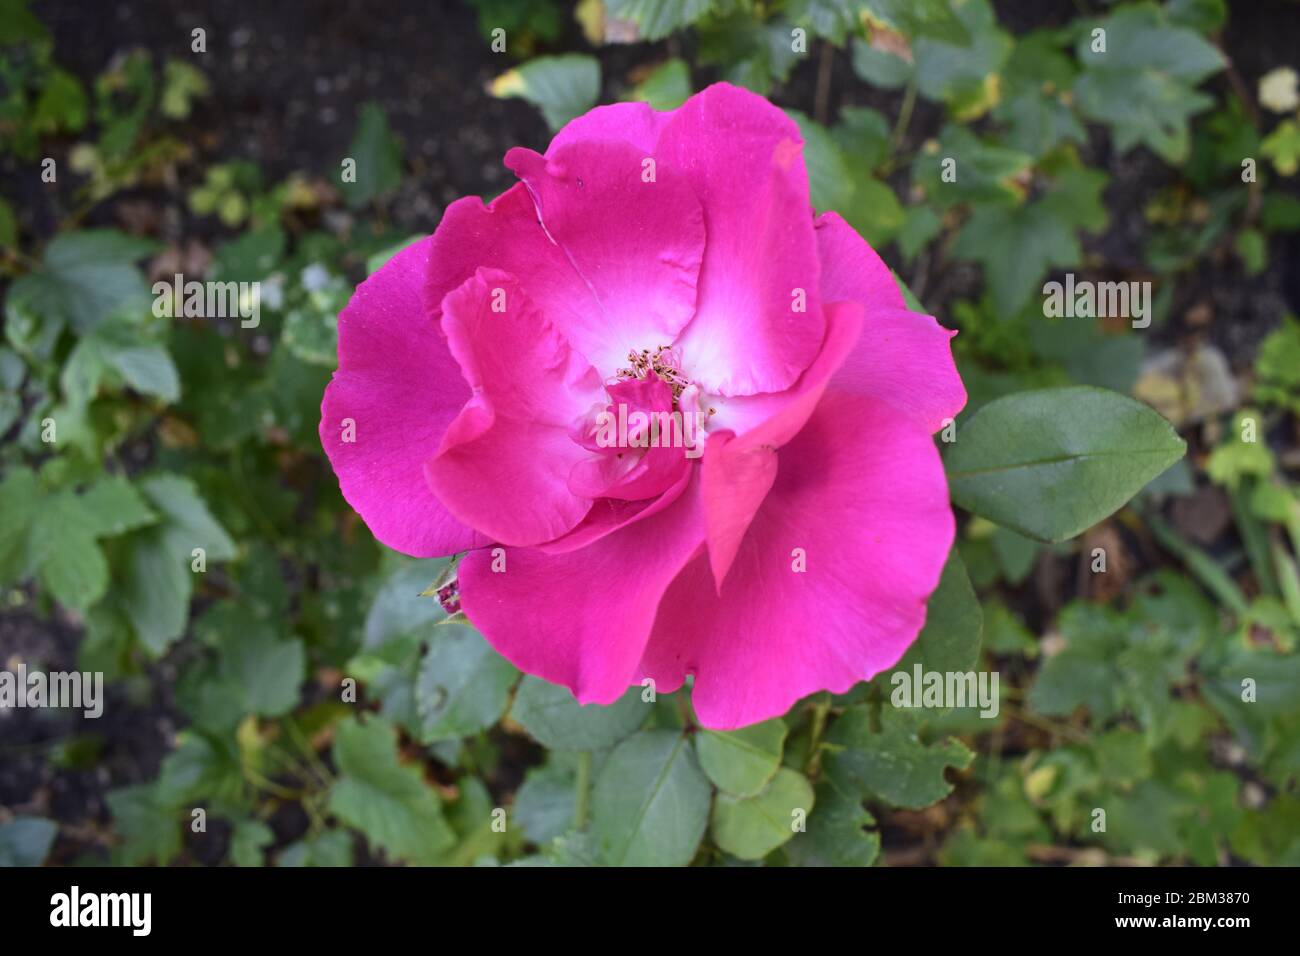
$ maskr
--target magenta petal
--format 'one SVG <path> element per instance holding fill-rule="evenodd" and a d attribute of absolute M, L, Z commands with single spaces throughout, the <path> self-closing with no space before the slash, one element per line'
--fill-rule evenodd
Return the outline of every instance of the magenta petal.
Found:
<path fill-rule="evenodd" d="M 578 550 L 612 533 L 660 512 L 675 502 L 685 492 L 697 470 L 688 466 L 681 471 L 674 484 L 656 498 L 635 500 L 628 500 L 609 498 L 596 500 L 581 523 L 564 536 L 538 545 L 537 549 L 549 554 L 563 554 Z"/>
<path fill-rule="evenodd" d="M 665 592 L 641 668 L 664 691 L 679 687 L 687 673 L 695 673 L 693 705 L 702 723 L 711 729 L 732 729 L 783 714 L 799 699 L 820 689 L 840 693 L 896 663 L 924 625 L 926 600 L 936 585 L 956 532 L 942 465 L 929 433 L 883 402 L 829 390 L 803 429 L 781 452 L 776 480 L 752 522 L 719 595 L 715 591 L 707 557 L 699 554 Z M 795 570 L 802 554 L 807 570 Z"/>
<path fill-rule="evenodd" d="M 524 183 L 518 183 L 486 205 L 476 197 L 460 199 L 448 206 L 433 237 L 425 296 L 440 316 L 442 299 L 473 276 L 479 267 L 500 269 L 515 276 L 534 304 L 562 332 L 588 324 L 597 307 L 590 290 L 567 260 L 562 250 L 548 238 L 538 222 L 537 211 Z"/>
<path fill-rule="evenodd" d="M 699 282 L 696 315 L 678 340 L 686 372 L 707 392 L 738 396 L 789 388 L 817 354 L 825 331 L 819 291 L 820 270 L 800 135 L 794 122 L 762 97 L 731 85 L 717 84 L 688 99 L 662 129 L 656 153 L 662 164 L 685 172 L 704 208 L 707 242 Z"/>
<path fill-rule="evenodd" d="M 506 544 L 529 545 L 559 537 L 577 524 L 590 509 L 591 500 L 571 493 L 567 479 L 574 465 L 591 454 L 569 435 L 574 420 L 604 392 L 597 375 L 541 315 L 512 276 L 499 270 L 479 269 L 475 276 L 444 299 L 442 321 L 450 349 L 473 393 L 445 433 L 439 452 L 426 463 L 426 477 L 435 494 L 459 520 Z"/>
<path fill-rule="evenodd" d="M 612 704 L 634 680 L 661 594 L 702 543 L 702 532 L 696 491 L 693 487 L 650 515 L 572 552 L 551 555 L 536 549 L 480 549 L 464 557 L 458 572 L 463 610 L 494 648 L 523 671 L 569 687 L 581 703 Z"/>
<path fill-rule="evenodd" d="M 546 155 L 549 157 L 568 144 L 591 140 L 624 141 L 632 144 L 645 155 L 651 155 L 655 149 L 662 130 L 675 111 L 662 112 L 653 110 L 646 103 L 619 103 L 595 108 L 571 121 L 558 132 L 549 145 Z"/>
<path fill-rule="evenodd" d="M 485 544 L 488 540 L 454 518 L 425 485 L 423 464 L 438 448 L 445 431 L 471 393 L 432 313 L 421 298 L 432 242 L 428 238 L 402 251 L 359 286 L 339 318 L 339 367 L 325 391 L 319 433 L 346 500 L 362 517 L 377 539 L 396 550 L 419 557 L 442 556 Z"/>
<path fill-rule="evenodd" d="M 752 518 L 767 494 L 778 470 L 777 449 L 792 440 L 812 414 L 830 380 L 854 348 L 862 329 L 862 307 L 855 302 L 838 302 L 827 305 L 828 333 L 821 351 L 793 388 L 781 393 L 733 399 L 728 409 L 731 420 L 745 420 L 748 426 L 740 437 L 732 440 L 729 433 L 715 433 L 708 442 L 703 461 L 702 487 L 710 563 L 717 585 L 720 589 Z"/>
<path fill-rule="evenodd" d="M 607 448 L 595 444 L 597 454 L 579 464 L 570 475 L 570 488 L 577 494 L 592 498 L 639 500 L 655 497 L 674 484 L 689 463 L 682 442 L 682 432 L 675 426 L 682 418 L 672 418 L 673 394 L 668 384 L 653 375 L 645 379 L 628 379 L 606 386 L 611 402 L 603 411 L 614 422 L 628 421 L 625 435 L 618 435 L 614 444 Z M 654 430 L 633 428 L 637 412 L 656 424 Z M 645 441 L 644 447 L 631 444 L 639 438 Z M 584 442 L 584 447 L 594 448 L 589 439 Z M 625 438 L 629 444 L 620 444 Z"/>
<path fill-rule="evenodd" d="M 697 279 L 705 245 L 704 212 L 683 175 L 626 142 L 594 141 L 555 146 L 545 157 L 524 148 L 510 149 L 504 161 L 530 189 L 544 232 L 560 247 L 595 299 L 597 306 L 582 313 L 577 324 L 566 324 L 564 331 L 576 348 L 606 375 L 627 364 L 628 350 L 670 345 L 695 310 Z"/>
<path fill-rule="evenodd" d="M 707 533 L 707 543 L 710 565 L 716 586 L 720 590 L 753 517 L 770 490 L 777 475 L 778 459 L 775 447 L 768 445 L 740 445 L 731 433 L 725 432 L 710 437 L 702 465 L 702 496 Z"/>
<path fill-rule="evenodd" d="M 834 387 L 885 400 L 920 422 L 933 433 L 938 431 L 964 407 L 967 396 L 953 360 L 949 341 L 956 333 L 939 325 L 935 318 L 908 310 L 890 270 L 868 244 L 838 215 L 828 212 L 817 219 L 816 232 L 822 263 L 821 292 L 826 300 L 849 299 L 862 303 L 866 311 L 865 329 L 859 343 L 834 379 Z"/>

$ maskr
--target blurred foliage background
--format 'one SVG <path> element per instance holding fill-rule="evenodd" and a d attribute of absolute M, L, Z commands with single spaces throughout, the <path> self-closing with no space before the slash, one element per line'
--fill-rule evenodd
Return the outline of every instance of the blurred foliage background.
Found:
<path fill-rule="evenodd" d="M 466 4 L 59 3 L 0 0 L 0 242 L 5 341 L 0 346 L 0 667 L 103 671 L 109 681 L 103 718 L 45 709 L 0 711 L 0 864 L 741 863 L 812 865 L 1300 864 L 1300 577 L 1300 361 L 1298 5 L 1282 0 L 1168 0 L 1162 3 L 1034 0 L 479 0 Z M 1190 454 L 1119 513 L 1065 545 L 1042 545 L 979 518 L 967 518 L 915 656 L 931 668 L 1000 672 L 1000 717 L 890 709 L 885 677 L 736 735 L 694 731 L 684 694 L 579 709 L 564 691 L 519 674 L 423 592 L 443 568 L 382 549 L 342 500 L 316 436 L 320 396 L 334 366 L 337 314 L 357 282 L 413 237 L 431 232 L 448 201 L 509 186 L 499 158 L 513 144 L 543 148 L 551 131 L 594 104 L 637 98 L 668 109 L 717 78 L 745 85 L 789 110 L 803 130 L 814 205 L 841 212 L 949 328 L 974 410 L 1005 394 L 1048 384 L 1100 384 L 1149 402 L 1180 428 Z M 1152 282 L 1152 323 L 1044 318 L 1041 285 L 1069 270 L 1086 279 Z M 155 312 L 151 284 L 174 276 L 261 283 L 261 324 Z M 811 808 L 805 833 L 785 826 L 792 808 Z M 357 183 L 340 182 L 342 158 L 357 159 Z M 942 180 L 942 159 L 958 159 L 956 182 Z"/>

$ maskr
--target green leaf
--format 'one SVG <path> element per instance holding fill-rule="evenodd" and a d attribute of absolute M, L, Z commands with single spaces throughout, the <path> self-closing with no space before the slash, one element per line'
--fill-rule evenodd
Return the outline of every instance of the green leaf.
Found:
<path fill-rule="evenodd" d="M 362 832 L 371 843 L 393 856 L 420 865 L 428 865 L 455 842 L 455 834 L 443 817 L 438 796 L 424 781 L 419 768 L 399 763 L 394 728 L 381 718 L 372 717 L 363 723 L 351 719 L 336 728 L 333 756 L 341 775 L 330 792 L 329 807 L 342 821 Z"/>
<path fill-rule="evenodd" d="M 602 858 L 607 864 L 635 866 L 684 866 L 692 860 L 707 825 L 711 788 L 699 766 L 690 740 L 673 730 L 642 731 L 619 744 L 602 767 L 592 797 L 592 830 L 598 842 Z"/>
<path fill-rule="evenodd" d="M 0 826 L 0 867 L 38 867 L 44 863 L 58 831 L 58 825 L 53 821 L 41 818 L 24 816 L 15 818 Z"/>
<path fill-rule="evenodd" d="M 811 201 L 818 211 L 837 211 L 870 243 L 878 246 L 887 243 L 903 222 L 903 210 L 891 188 L 866 172 L 857 175 L 851 174 L 849 163 L 835 140 L 826 129 L 798 111 L 788 110 L 788 114 L 795 120 L 805 141 L 804 156 L 809 176 Z"/>
<path fill-rule="evenodd" d="M 914 67 L 920 93 L 928 99 L 946 102 L 960 115 L 978 115 L 992 105 L 991 94 L 996 95 L 995 75 L 1000 71 L 1012 48 L 1012 37 L 997 27 L 996 15 L 988 0 L 967 0 L 953 9 L 970 34 L 969 42 L 958 43 L 940 38 L 921 36 L 913 44 Z"/>
<path fill-rule="evenodd" d="M 238 867 L 256 867 L 264 865 L 264 849 L 274 843 L 274 834 L 270 827 L 262 821 L 253 819 L 241 819 L 235 823 L 231 837 L 230 852 L 231 860 Z"/>
<path fill-rule="evenodd" d="M 1204 468 L 1212 481 L 1235 490 L 1251 477 L 1266 478 L 1273 473 L 1275 465 L 1272 453 L 1267 443 L 1254 440 L 1246 441 L 1245 437 L 1247 426 L 1253 431 L 1258 428 L 1260 417 L 1258 410 L 1250 408 L 1242 408 L 1234 416 L 1225 441 L 1212 452 Z"/>
<path fill-rule="evenodd" d="M 887 89 L 902 88 L 913 74 L 913 64 L 890 51 L 876 48 L 860 38 L 854 38 L 851 48 L 853 70 L 858 77 L 869 84 Z"/>
<path fill-rule="evenodd" d="M 466 776 L 458 782 L 459 793 L 448 809 L 448 817 L 459 838 L 455 847 L 444 855 L 439 865 L 448 866 L 466 866 L 486 863 L 496 865 L 497 855 L 509 839 L 505 830 L 498 828 L 495 801 L 482 780 L 474 776 Z"/>
<path fill-rule="evenodd" d="M 616 20 L 629 21 L 637 25 L 639 39 L 649 41 L 659 40 L 678 30 L 690 25 L 710 11 L 714 4 L 711 0 L 606 0 L 606 16 Z"/>
<path fill-rule="evenodd" d="M 125 841 L 114 853 L 121 865 L 137 866 L 149 863 L 164 866 L 179 854 L 182 846 L 181 829 L 182 809 L 165 797 L 154 784 L 139 784 L 114 790 L 107 794 L 106 800 L 115 828 Z"/>
<path fill-rule="evenodd" d="M 1261 152 L 1272 161 L 1279 174 L 1290 177 L 1300 170 L 1300 124 L 1289 118 L 1282 121 L 1261 144 Z"/>
<path fill-rule="evenodd" d="M 90 521 L 90 533 L 97 538 L 119 535 L 157 522 L 158 517 L 142 496 L 124 476 L 106 476 L 92 486 L 82 495 L 81 500 Z"/>
<path fill-rule="evenodd" d="M 594 57 L 576 54 L 536 58 L 497 77 L 490 86 L 490 93 L 498 98 L 521 97 L 539 108 L 551 129 L 555 131 L 594 105 L 600 93 L 600 64 Z"/>
<path fill-rule="evenodd" d="M 1201 662 L 1207 672 L 1203 677 L 1202 692 L 1212 707 L 1222 715 L 1229 728 L 1257 761 L 1263 761 L 1275 751 L 1281 751 L 1286 757 L 1285 768 L 1281 775 L 1285 779 L 1295 773 L 1295 731 L 1300 728 L 1300 701 L 1294 691 L 1300 678 L 1300 655 L 1275 653 L 1261 648 L 1247 648 L 1237 645 L 1229 649 L 1221 661 Z M 1246 699 L 1245 680 L 1252 681 L 1253 694 Z"/>
<path fill-rule="evenodd" d="M 194 66 L 182 60 L 169 59 L 165 64 L 163 89 L 159 104 L 160 112 L 169 119 L 183 120 L 189 117 L 194 99 L 201 98 L 208 94 L 210 85 L 205 74 Z"/>
<path fill-rule="evenodd" d="M 1002 205 L 1019 202 L 1023 189 L 1022 180 L 1034 161 L 1029 153 L 1009 148 L 977 135 L 964 125 L 948 124 L 940 132 L 937 150 L 923 150 L 912 163 L 913 181 L 924 190 L 926 197 L 943 208 L 963 202 L 987 202 Z M 947 158 L 954 161 L 954 180 L 943 180 L 944 162 Z"/>
<path fill-rule="evenodd" d="M 790 27 L 780 22 L 762 23 L 740 11 L 735 11 L 729 16 L 703 20 L 696 29 L 699 63 L 717 67 L 720 72 L 719 78 L 763 95 L 768 93 L 773 83 L 786 81 L 801 55 L 792 50 Z"/>
<path fill-rule="evenodd" d="M 523 783 L 515 795 L 512 816 L 530 840 L 538 844 L 545 844 L 566 832 L 574 823 L 576 800 L 576 756 L 564 753 L 551 753 L 545 764 L 528 769 Z"/>
<path fill-rule="evenodd" d="M 437 599 L 420 595 L 447 567 L 446 559 L 412 561 L 404 563 L 388 575 L 367 612 L 362 647 L 369 652 L 380 652 L 390 645 L 406 645 L 428 632 L 429 627 L 448 616 Z"/>
<path fill-rule="evenodd" d="M 786 856 L 797 866 L 847 866 L 862 867 L 872 865 L 879 854 L 880 840 L 878 832 L 866 829 L 875 825 L 875 820 L 864 807 L 860 799 L 844 792 L 831 780 L 824 780 L 815 791 L 816 812 L 809 817 L 806 832 L 797 835 L 785 848 Z"/>
<path fill-rule="evenodd" d="M 0 44 L 6 45 L 47 40 L 50 34 L 38 18 L 27 9 L 27 0 L 0 0 Z"/>
<path fill-rule="evenodd" d="M 904 221 L 898 232 L 897 239 L 905 259 L 910 261 L 932 240 L 940 233 L 943 224 L 942 220 L 929 203 L 907 207 L 904 213 Z"/>
<path fill-rule="evenodd" d="M 25 494 L 21 507 L 15 499 L 12 525 L 0 526 L 0 569 L 10 578 L 34 564 L 44 587 L 63 605 L 84 611 L 108 590 L 109 566 L 95 539 L 117 535 L 157 520 L 145 501 L 123 477 L 106 477 L 79 496 L 70 487 L 42 499 L 39 508 L 34 508 L 41 493 L 29 471 L 15 471 L 13 481 L 5 480 L 3 498 Z M 19 518 L 23 510 L 29 517 Z"/>
<path fill-rule="evenodd" d="M 973 670 L 978 663 L 983 621 L 982 611 L 969 579 L 964 563 L 954 548 L 945 565 L 938 584 L 927 603 L 926 622 L 921 632 L 894 669 L 876 679 L 882 687 L 889 687 L 893 674 L 900 672 L 910 675 L 915 664 L 921 664 L 925 671 L 964 672 Z"/>
<path fill-rule="evenodd" d="M 773 777 L 780 765 L 788 728 L 781 719 L 775 719 L 738 730 L 726 732 L 702 731 L 696 738 L 697 755 L 702 769 L 712 782 L 722 790 L 738 797 L 753 796 L 763 789 Z"/>
<path fill-rule="evenodd" d="M 179 638 L 185 627 L 193 585 L 192 572 L 169 545 L 167 535 L 162 528 L 149 528 L 131 539 L 121 591 L 122 603 L 126 614 L 142 645 L 153 655 L 160 656 L 171 642 Z"/>
<path fill-rule="evenodd" d="M 46 248 L 40 269 L 15 281 L 8 297 L 19 299 L 38 312 L 60 320 L 82 333 L 115 315 L 145 315 L 151 303 L 150 291 L 135 263 L 156 249 L 157 244 L 112 230 L 89 230 L 55 236 Z"/>
<path fill-rule="evenodd" d="M 109 362 L 129 387 L 140 393 L 157 397 L 168 403 L 176 402 L 180 397 L 181 391 L 178 373 L 170 355 L 164 347 L 157 345 L 150 345 L 112 350 L 108 356 Z"/>
<path fill-rule="evenodd" d="M 954 254 L 981 262 L 995 307 L 1004 314 L 1014 314 L 1027 303 L 1041 276 L 1052 266 L 1065 267 L 1078 263 L 1082 257 L 1081 249 L 1072 231 L 1039 202 L 1025 207 L 980 206 L 976 208 L 959 234 L 953 248 Z"/>
<path fill-rule="evenodd" d="M 132 536 L 120 595 L 123 607 L 142 644 L 153 654 L 158 655 L 184 631 L 195 572 L 191 570 L 194 548 L 204 548 L 206 562 L 230 560 L 235 556 L 235 544 L 211 515 L 191 479 L 162 472 L 142 479 L 138 486 L 161 519 L 160 523 Z"/>
<path fill-rule="evenodd" d="M 1116 147 L 1122 152 L 1144 143 L 1169 163 L 1182 163 L 1189 151 L 1188 119 L 1213 105 L 1213 98 L 1194 89 L 1199 82 L 1224 67 L 1223 57 L 1214 46 L 1192 30 L 1169 23 L 1162 11 L 1150 3 L 1120 8 L 1097 25 L 1105 31 L 1106 51 L 1093 52 L 1092 30 L 1081 30 L 1076 52 L 1084 70 L 1074 86 L 1074 97 L 1084 116 L 1112 126 Z"/>
<path fill-rule="evenodd" d="M 865 706 L 850 707 L 836 720 L 826 738 L 831 749 L 824 762 L 828 778 L 847 793 L 872 793 L 896 806 L 918 810 L 946 797 L 953 788 L 943 775 L 946 767 L 967 768 L 975 755 L 959 741 L 951 738 L 927 746 L 918 736 L 923 717 L 885 704 L 880 710 L 880 731 L 871 730 L 869 713 Z"/>
<path fill-rule="evenodd" d="M 358 208 L 397 188 L 401 181 L 401 144 L 391 132 L 386 114 L 378 103 L 368 102 L 360 110 L 357 126 L 346 158 L 355 161 L 355 182 L 342 182 L 341 189 L 349 206 Z"/>
<path fill-rule="evenodd" d="M 857 6 L 848 0 L 789 0 L 784 5 L 785 19 L 806 29 L 811 35 L 828 39 L 836 46 L 843 45 L 847 34 L 856 26 Z"/>
<path fill-rule="evenodd" d="M 641 700 L 640 688 L 634 686 L 612 705 L 605 707 L 595 704 L 579 705 L 568 689 L 533 676 L 525 676 L 519 685 L 510 716 L 543 746 L 555 750 L 576 751 L 597 750 L 609 747 L 631 734 L 644 722 L 651 708 Z"/>
<path fill-rule="evenodd" d="M 1077 535 L 1119 509 L 1149 481 L 1183 456 L 1186 446 L 1169 423 L 1147 406 L 1120 394 L 1086 386 L 1032 391 L 1010 395 L 983 406 L 963 426 L 944 457 L 953 501 L 967 510 L 1033 538 L 1058 542 Z"/>
<path fill-rule="evenodd" d="M 887 118 L 882 113 L 867 107 L 843 107 L 840 112 L 840 122 L 831 132 L 851 169 L 876 170 L 889 158 L 891 132 Z"/>
<path fill-rule="evenodd" d="M 1065 141 L 1085 143 L 1086 133 L 1067 101 L 1077 73 L 1071 58 L 1060 49 L 1060 35 L 1054 31 L 1042 30 L 1019 36 L 1005 68 L 1003 80 L 1004 96 L 993 112 L 994 119 L 1009 126 L 1005 140 L 1008 146 L 1041 158 Z"/>
<path fill-rule="evenodd" d="M 1092 385 L 1125 393 L 1131 390 L 1138 377 L 1145 350 L 1140 336 L 1132 334 L 1106 334 L 1097 323 L 1065 318 L 1033 321 L 1027 337 L 1037 355 L 1044 359 L 1063 365 L 1073 384 Z"/>
<path fill-rule="evenodd" d="M 1263 402 L 1291 408 L 1295 414 L 1300 415 L 1300 321 L 1289 315 L 1283 318 L 1282 325 L 1268 335 L 1260 346 L 1256 359 L 1256 378 L 1254 397 Z"/>
<path fill-rule="evenodd" d="M 160 802 L 174 806 L 184 806 L 198 800 L 227 801 L 236 802 L 241 800 L 246 784 L 237 745 L 233 738 L 219 742 L 205 735 L 203 731 L 185 730 L 178 736 L 176 748 L 163 759 L 156 785 L 157 796 Z"/>
<path fill-rule="evenodd" d="M 518 671 L 494 650 L 476 630 L 464 623 L 446 622 L 432 628 L 428 649 L 421 663 L 416 688 L 416 699 L 424 743 L 430 743 L 467 736 L 493 725 L 505 712 L 510 690 L 518 677 Z"/>
<path fill-rule="evenodd" d="M 1214 32 L 1221 28 L 1227 20 L 1227 0 L 1169 0 L 1165 9 L 1170 21 L 1206 33 Z"/>
<path fill-rule="evenodd" d="M 997 527 L 990 537 L 991 544 L 999 565 L 1008 583 L 1018 585 L 1022 583 L 1034 566 L 1042 546 L 1040 542 L 1025 537 L 1005 528 Z"/>
<path fill-rule="evenodd" d="M 175 474 L 161 473 L 144 478 L 138 485 L 163 518 L 166 544 L 183 564 L 189 565 L 193 548 L 204 548 L 208 561 L 231 561 L 236 555 L 235 544 L 221 525 L 214 519 L 191 479 Z"/>
<path fill-rule="evenodd" d="M 853 191 L 853 185 L 846 161 L 839 147 L 827 129 L 797 110 L 786 110 L 787 114 L 798 124 L 800 134 L 804 140 L 804 158 L 809 180 L 810 200 L 817 211 L 840 210 L 847 206 Z"/>
<path fill-rule="evenodd" d="M 855 0 L 861 16 L 869 22 L 882 24 L 890 29 L 908 36 L 927 36 L 940 38 L 955 44 L 968 44 L 971 40 L 970 32 L 960 15 L 960 5 L 948 0 Z"/>
<path fill-rule="evenodd" d="M 217 248 L 208 277 L 214 281 L 250 282 L 263 280 L 275 270 L 284 252 L 287 239 L 283 230 L 277 224 L 249 231 L 230 241 L 223 243 Z M 358 184 L 362 180 L 358 170 Z"/>
<path fill-rule="evenodd" d="M 324 831 L 317 837 L 303 840 L 292 844 L 279 854 L 277 864 L 282 867 L 348 867 L 353 865 L 353 848 L 351 835 L 343 830 L 336 829 Z"/>
<path fill-rule="evenodd" d="M 742 860 L 759 860 L 795 836 L 796 826 L 806 821 L 813 808 L 814 798 L 813 788 L 802 774 L 783 766 L 757 796 L 741 797 L 719 792 L 713 807 L 710 831 L 719 848 Z"/>
<path fill-rule="evenodd" d="M 1066 640 L 1067 647 L 1043 661 L 1026 700 L 1035 712 L 1050 716 L 1066 716 L 1080 706 L 1086 706 L 1096 720 L 1105 720 L 1120 708 L 1120 683 L 1115 672 L 1115 662 L 1126 646 L 1122 622 L 1116 614 L 1108 609 L 1073 602 L 1060 616 L 1056 626 Z"/>
<path fill-rule="evenodd" d="M 9 583 L 26 574 L 32 561 L 29 551 L 29 535 L 41 490 L 35 473 L 25 466 L 10 468 L 0 483 L 0 583 Z"/>
<path fill-rule="evenodd" d="M 34 520 L 32 534 L 39 554 L 38 567 L 41 583 L 57 601 L 67 607 L 84 610 L 101 598 L 107 589 L 109 578 L 108 564 L 91 531 L 96 522 L 87 511 L 82 501 L 70 491 L 64 491 L 45 500 Z"/>
<path fill-rule="evenodd" d="M 658 66 L 626 95 L 625 100 L 645 102 L 653 109 L 661 111 L 676 109 L 692 94 L 692 88 L 689 69 L 685 61 L 677 58 L 670 58 Z"/>
<path fill-rule="evenodd" d="M 221 673 L 230 687 L 237 688 L 243 699 L 243 712 L 268 717 L 279 717 L 292 711 L 299 701 L 301 686 L 306 676 L 306 656 L 302 640 L 276 640 L 270 629 L 251 626 L 240 631 L 222 635 Z"/>

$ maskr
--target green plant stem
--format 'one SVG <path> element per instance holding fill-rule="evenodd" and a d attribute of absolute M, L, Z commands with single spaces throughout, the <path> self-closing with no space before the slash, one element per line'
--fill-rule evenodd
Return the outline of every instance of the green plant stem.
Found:
<path fill-rule="evenodd" d="M 914 74 L 908 82 L 895 126 L 891 138 L 893 149 L 898 150 L 902 145 L 909 125 L 917 94 L 917 82 Z"/>
<path fill-rule="evenodd" d="M 1158 542 L 1182 561 L 1191 573 L 1224 605 L 1241 618 L 1248 613 L 1248 602 L 1240 589 L 1223 568 L 1207 554 L 1184 540 L 1158 516 L 1148 513 L 1145 518 Z"/>
<path fill-rule="evenodd" d="M 291 717 L 284 722 L 289 736 L 305 757 L 308 768 L 313 771 L 321 784 L 328 786 L 332 783 L 334 777 L 307 740 L 296 720 Z"/>
<path fill-rule="evenodd" d="M 1024 708 L 1004 705 L 1003 709 L 1014 719 L 1020 722 L 1037 728 L 1054 736 L 1059 736 L 1076 743 L 1087 743 L 1090 738 L 1087 734 L 1069 725 L 1041 717 Z"/>
<path fill-rule="evenodd" d="M 1240 487 L 1229 491 L 1231 508 L 1261 593 L 1272 595 L 1278 595 L 1278 586 L 1270 560 L 1267 533 L 1259 519 L 1250 511 L 1249 498 L 1255 483 L 1245 483 Z"/>
<path fill-rule="evenodd" d="M 805 770 L 806 774 L 815 778 L 820 770 L 821 739 L 824 732 L 831 707 L 831 701 L 828 694 L 820 694 L 813 704 L 809 749 Z"/>
<path fill-rule="evenodd" d="M 1283 601 L 1293 621 L 1300 627 L 1300 575 L 1297 571 L 1297 566 L 1280 541 L 1274 540 L 1271 544 L 1273 562 L 1276 569 Z"/>
<path fill-rule="evenodd" d="M 821 125 L 826 125 L 829 117 L 829 97 L 832 74 L 834 47 L 829 42 L 824 41 L 821 46 L 818 66 L 818 70 L 814 101 L 814 120 Z"/>
<path fill-rule="evenodd" d="M 589 750 L 578 753 L 575 784 L 575 796 L 574 825 L 575 829 L 580 830 L 584 828 L 586 823 L 592 759 L 592 755 Z"/>

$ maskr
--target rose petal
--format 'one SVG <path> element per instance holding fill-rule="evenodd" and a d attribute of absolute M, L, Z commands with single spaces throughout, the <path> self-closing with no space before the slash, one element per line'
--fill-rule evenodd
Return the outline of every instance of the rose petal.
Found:
<path fill-rule="evenodd" d="M 602 410 L 604 415 L 611 416 L 604 429 L 597 420 L 597 453 L 576 465 L 568 480 L 573 493 L 593 499 L 606 498 L 637 500 L 655 497 L 672 485 L 689 464 L 683 443 L 682 412 L 674 415 L 672 390 L 667 383 L 652 375 L 644 379 L 627 379 L 606 387 L 611 403 Z M 609 447 L 599 448 L 600 433 L 616 432 Z M 637 413 L 646 416 L 646 426 L 637 430 Z M 647 444 L 633 444 L 639 439 Z"/>
<path fill-rule="evenodd" d="M 475 551 L 466 556 L 458 570 L 463 610 L 494 648 L 523 671 L 569 687 L 581 703 L 610 704 L 633 683 L 662 592 L 701 545 L 702 530 L 696 489 L 689 490 L 649 516 L 596 540 L 580 550 L 553 555 L 532 548 Z M 504 561 L 504 570 L 493 571 L 494 561 Z"/>
<path fill-rule="evenodd" d="M 828 331 L 822 350 L 793 388 L 785 392 L 734 399 L 728 410 L 732 421 L 744 421 L 747 426 L 739 438 L 731 438 L 731 432 L 711 435 L 703 460 L 702 491 L 707 528 L 710 563 L 717 587 L 721 587 L 752 518 L 766 496 L 778 471 L 777 450 L 794 438 L 811 415 L 831 379 L 859 340 L 862 323 L 862 307 L 856 302 L 831 303 L 826 307 Z"/>
<path fill-rule="evenodd" d="M 447 430 L 439 451 L 426 463 L 425 474 L 434 493 L 458 519 L 501 543 L 527 545 L 556 538 L 576 526 L 590 508 L 591 500 L 571 493 L 567 478 L 574 465 L 591 454 L 574 442 L 569 432 L 576 417 L 604 392 L 598 376 L 539 313 L 512 276 L 498 270 L 482 269 L 444 300 L 442 321 L 450 349 L 473 393 Z"/>
<path fill-rule="evenodd" d="M 675 111 L 657 112 L 644 103 L 621 103 L 597 107 L 569 122 L 553 138 L 545 154 L 549 157 L 565 146 L 574 143 L 593 140 L 621 140 L 632 144 L 644 155 L 653 154 L 663 128 Z"/>
<path fill-rule="evenodd" d="M 720 595 L 716 595 L 707 556 L 698 554 L 664 594 L 641 667 L 662 692 L 679 688 L 687 673 L 695 673 L 693 705 L 704 727 L 728 730 L 783 714 L 799 699 L 821 689 L 839 693 L 896 663 L 925 623 L 925 601 L 936 586 L 956 531 L 941 461 L 929 433 L 888 405 L 852 394 L 828 391 L 802 431 L 781 450 L 777 478 L 748 530 Z M 797 548 L 806 556 L 806 571 L 793 571 Z"/>
<path fill-rule="evenodd" d="M 731 396 L 781 390 L 791 386 L 817 354 L 824 335 L 824 320 L 820 304 L 818 251 L 813 233 L 807 178 L 797 124 L 760 96 L 733 86 L 717 83 L 687 100 L 662 129 L 655 154 L 665 166 L 684 171 L 704 207 L 707 241 L 699 281 L 696 315 L 678 340 L 685 369 L 704 390 Z"/>
<path fill-rule="evenodd" d="M 821 293 L 826 300 L 849 299 L 861 302 L 867 312 L 864 331 L 857 347 L 834 378 L 834 387 L 885 400 L 920 422 L 933 433 L 938 431 L 964 407 L 967 395 L 952 358 L 950 339 L 957 333 L 942 327 L 933 317 L 909 311 L 889 269 L 870 246 L 838 215 L 828 212 L 817 219 L 816 232 L 822 263 Z"/>
<path fill-rule="evenodd" d="M 421 298 L 433 240 L 426 239 L 403 250 L 359 286 L 339 318 L 339 367 L 324 393 L 319 434 L 345 499 L 362 517 L 377 539 L 395 550 L 421 557 L 442 556 L 485 544 L 488 540 L 453 517 L 431 492 L 424 479 L 423 463 L 438 449 L 445 431 L 471 393 L 432 313 Z"/>
<path fill-rule="evenodd" d="M 703 211 L 684 176 L 625 142 L 597 141 L 554 146 L 546 157 L 521 147 L 509 150 L 504 161 L 527 186 L 535 202 L 542 228 L 585 282 L 596 304 L 562 329 L 574 345 L 606 376 L 627 365 L 629 350 L 669 345 L 694 314 L 697 280 L 705 244 Z"/>

